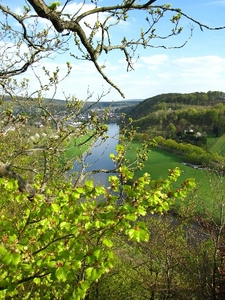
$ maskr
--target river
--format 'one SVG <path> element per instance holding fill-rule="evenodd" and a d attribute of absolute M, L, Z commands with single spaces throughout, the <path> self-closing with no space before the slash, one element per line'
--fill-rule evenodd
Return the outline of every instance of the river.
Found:
<path fill-rule="evenodd" d="M 109 137 L 103 142 L 100 138 L 90 150 L 88 154 L 85 158 L 84 164 L 85 166 L 85 173 L 89 173 L 88 172 L 97 170 L 102 169 L 110 170 L 114 168 L 114 164 L 110 157 L 110 153 L 116 153 L 115 149 L 118 143 L 119 135 L 119 126 L 115 123 L 111 123 L 113 124 L 108 124 L 108 130 L 107 134 Z M 108 185 L 108 177 L 112 174 L 102 172 L 98 172 L 100 173 L 92 174 L 90 177 L 94 180 L 95 184 L 98 184 L 106 186 Z M 74 167 L 72 171 L 79 172 L 82 168 L 81 164 L 75 163 Z"/>

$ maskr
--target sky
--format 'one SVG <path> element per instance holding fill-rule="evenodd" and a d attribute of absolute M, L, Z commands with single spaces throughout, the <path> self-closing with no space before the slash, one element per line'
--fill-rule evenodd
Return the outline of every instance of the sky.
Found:
<path fill-rule="evenodd" d="M 183 48 L 177 49 L 147 48 L 148 49 L 138 48 L 136 53 L 139 57 L 135 63 L 133 71 L 127 72 L 126 63 L 122 51 L 118 50 L 107 54 L 100 58 L 100 64 L 105 66 L 104 70 L 107 75 L 122 91 L 125 95 L 125 99 L 145 99 L 163 93 L 182 93 L 216 91 L 220 91 L 225 92 L 225 30 L 214 31 L 210 31 L 206 29 L 201 30 L 198 25 L 190 22 L 183 18 L 179 24 L 184 28 L 182 34 L 167 41 L 153 41 L 154 45 L 180 46 L 188 37 L 190 32 L 190 23 L 194 26 L 193 36 Z M 70 77 L 64 80 L 60 85 L 55 98 L 60 99 L 65 99 L 64 94 L 77 96 L 76 97 L 84 100 L 87 96 L 87 90 L 93 92 L 93 98 L 90 100 L 95 100 L 102 91 L 108 91 L 109 86 L 97 71 L 91 62 L 76 60 L 69 56 L 69 52 L 59 56 L 56 55 L 53 60 L 45 60 L 41 63 L 51 71 L 58 65 L 63 75 L 65 68 L 65 62 L 69 60 L 73 68 Z M 175 8 L 179 8 L 186 14 L 204 24 L 211 27 L 216 27 L 225 26 L 225 0 L 169 0 L 168 3 Z M 140 13 L 132 12 L 127 21 L 120 24 L 113 29 L 111 36 L 113 42 L 121 41 L 123 37 L 132 38 L 139 35 L 140 29 L 145 26 L 146 13 Z M 1 4 L 10 6 L 14 11 L 19 12 L 25 3 L 23 0 L 1 0 Z M 166 33 L 170 32 L 171 26 L 168 18 L 165 18 L 156 28 L 157 32 Z M 112 87 L 110 93 L 105 96 L 102 100 L 107 101 L 116 100 L 122 100 L 122 96 Z M 82 1 L 71 1 L 68 8 L 68 12 L 75 12 L 79 5 Z M 102 6 L 107 5 L 118 4 L 120 0 L 101 0 L 98 4 Z M 30 69 L 26 74 L 29 77 L 31 86 L 35 84 L 35 79 Z M 167 3 L 168 1 L 158 0 L 153 4 L 158 5 Z M 70 51 L 74 53 L 76 50 L 71 40 L 70 47 Z M 91 9 L 90 1 L 85 1 L 90 4 L 85 9 Z M 138 3 L 145 3 L 145 1 L 141 0 Z M 61 0 L 62 4 L 66 0 Z M 50 97 L 50 93 L 45 96 Z M 45 1 L 48 3 L 53 1 Z"/>

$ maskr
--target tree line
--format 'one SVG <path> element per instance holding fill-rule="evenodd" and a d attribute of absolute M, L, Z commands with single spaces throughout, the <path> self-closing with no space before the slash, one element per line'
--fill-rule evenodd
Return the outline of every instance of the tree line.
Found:
<path fill-rule="evenodd" d="M 157 96 L 158 101 L 156 102 L 146 110 L 145 107 L 150 102 L 146 100 L 133 109 L 130 116 L 134 118 L 134 124 L 139 132 L 159 132 L 163 133 L 165 137 L 171 137 L 175 138 L 177 134 L 181 134 L 191 126 L 193 126 L 195 131 L 199 131 L 200 133 L 213 134 L 218 137 L 224 133 L 225 129 L 225 106 L 222 98 L 216 98 L 218 102 L 212 106 L 208 101 L 203 100 L 207 94 L 208 93 L 200 93 L 201 97 L 198 98 L 205 102 L 205 104 L 196 105 L 197 103 L 187 105 L 183 99 L 189 98 L 192 94 L 177 95 L 178 102 L 174 102 L 174 97 L 170 94 Z M 161 101 L 166 99 L 167 96 L 168 101 Z M 215 92 L 216 96 L 219 92 Z"/>

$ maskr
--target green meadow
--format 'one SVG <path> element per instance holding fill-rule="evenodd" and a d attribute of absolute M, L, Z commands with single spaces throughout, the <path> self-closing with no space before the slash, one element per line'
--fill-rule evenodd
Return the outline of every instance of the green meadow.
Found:
<path fill-rule="evenodd" d="M 81 137 L 74 139 L 72 138 L 69 142 L 66 150 L 64 154 L 67 159 L 78 157 L 83 154 L 88 150 L 93 142 L 93 138 L 90 138 L 92 133 L 91 131 L 89 134 L 82 135 Z"/>
<path fill-rule="evenodd" d="M 152 179 L 156 179 L 161 178 L 165 179 L 168 175 L 169 170 L 179 167 L 181 171 L 181 175 L 178 180 L 174 185 L 175 188 L 178 188 L 186 179 L 190 178 L 194 178 L 196 183 L 196 187 L 192 194 L 191 192 L 188 198 L 180 203 L 176 203 L 175 206 L 179 207 L 184 204 L 184 205 L 188 206 L 190 202 L 194 202 L 196 206 L 196 210 L 199 212 L 202 212 L 202 207 L 206 207 L 211 213 L 215 208 L 215 204 L 223 193 L 223 188 L 225 185 L 225 181 L 223 177 L 222 179 L 213 172 L 211 172 L 208 170 L 200 169 L 196 169 L 192 167 L 184 165 L 184 162 L 182 157 L 173 153 L 157 148 L 153 148 L 149 154 L 149 157 L 145 164 L 144 168 L 135 172 L 136 177 L 140 176 L 147 171 L 151 176 Z M 134 141 L 131 145 L 131 150 L 127 154 L 127 158 L 132 162 L 135 158 L 136 149 L 140 147 L 140 143 Z"/>
<path fill-rule="evenodd" d="M 210 146 L 210 150 L 212 153 L 216 153 L 220 155 L 225 156 L 225 134 L 221 135 L 223 136 L 217 137 L 219 138 L 213 137 L 207 138 L 208 145 Z"/>
<path fill-rule="evenodd" d="M 190 178 L 194 178 L 196 183 L 196 187 L 184 201 L 177 201 L 174 206 L 175 210 L 179 210 L 182 207 L 188 207 L 190 204 L 195 205 L 198 212 L 202 212 L 203 207 L 208 209 L 211 214 L 215 209 L 216 205 L 220 200 L 223 195 L 225 184 L 225 179 L 218 176 L 215 173 L 205 169 L 196 169 L 193 167 L 185 165 L 183 157 L 171 152 L 157 148 L 152 148 L 149 154 L 148 160 L 146 161 L 143 170 L 136 170 L 135 177 L 140 177 L 145 172 L 149 173 L 152 179 L 155 180 L 160 178 L 165 179 L 167 178 L 169 171 L 178 166 L 181 171 L 181 175 L 174 184 L 174 188 L 179 188 L 186 179 Z M 93 141 L 91 140 L 84 144 L 88 137 L 87 135 L 75 140 L 72 138 L 65 153 L 66 158 L 78 157 L 85 152 Z M 218 139 L 213 138 L 209 139 L 210 150 L 214 151 L 218 153 L 218 150 L 223 148 L 225 141 L 225 135 Z M 137 142 L 132 142 L 129 151 L 127 151 L 126 156 L 132 163 L 136 158 L 136 153 L 138 148 L 141 147 L 141 143 Z"/>
<path fill-rule="evenodd" d="M 87 136 L 83 136 L 77 139 L 72 139 L 69 144 L 66 151 L 65 150 L 65 154 L 67 158 L 71 158 L 75 156 L 79 156 L 85 152 L 88 148 L 88 146 L 87 144 L 83 144 L 87 138 Z"/>

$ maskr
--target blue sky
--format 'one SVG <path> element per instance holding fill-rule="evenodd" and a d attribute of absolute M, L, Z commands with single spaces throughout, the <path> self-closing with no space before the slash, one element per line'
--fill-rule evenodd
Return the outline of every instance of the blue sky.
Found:
<path fill-rule="evenodd" d="M 205 29 L 201 31 L 198 25 L 194 25 L 194 29 L 193 36 L 186 46 L 180 49 L 172 49 L 168 50 L 156 48 L 138 49 L 139 58 L 134 67 L 135 71 L 127 72 L 124 58 L 121 51 L 110 53 L 101 58 L 100 62 L 106 66 L 105 71 L 109 77 L 123 92 L 127 99 L 143 99 L 154 96 L 158 94 L 172 92 L 179 92 L 186 93 L 200 91 L 218 90 L 225 92 L 225 30 L 217 31 L 209 31 Z M 65 69 L 64 63 L 69 60 L 73 67 L 71 75 L 58 89 L 57 98 L 63 99 L 63 91 L 67 94 L 73 94 L 79 98 L 85 99 L 87 92 L 87 88 L 94 93 L 92 101 L 100 93 L 104 87 L 105 92 L 109 87 L 93 67 L 92 63 L 77 61 L 65 54 L 63 56 L 57 57 L 52 61 L 45 61 L 42 63 L 52 71 L 57 64 L 62 71 Z M 170 0 L 169 3 L 175 8 L 181 8 L 183 12 L 203 23 L 211 27 L 225 26 L 225 0 Z M 138 33 L 140 29 L 144 24 L 143 21 L 146 17 L 146 13 L 133 13 L 128 20 L 112 31 L 112 41 L 121 40 L 121 37 L 126 36 L 130 37 Z M 183 34 L 166 42 L 167 45 L 179 45 L 188 37 L 190 21 L 183 19 L 180 25 L 184 27 Z M 24 1 L 20 0 L 2 0 L 2 4 L 11 6 L 18 12 L 22 5 L 24 5 Z M 112 89 L 111 92 L 102 100 L 120 100 L 122 99 L 118 92 Z M 165 20 L 157 29 L 162 32 L 170 31 L 169 22 Z M 70 1 L 69 12 L 74 11 L 78 8 L 79 1 Z M 101 6 L 120 3 L 118 1 L 103 0 L 98 2 Z M 27 73 L 31 81 L 31 86 L 34 83 L 31 70 Z M 168 3 L 160 0 L 153 3 L 157 5 Z M 141 0 L 140 3 L 145 3 Z"/>

